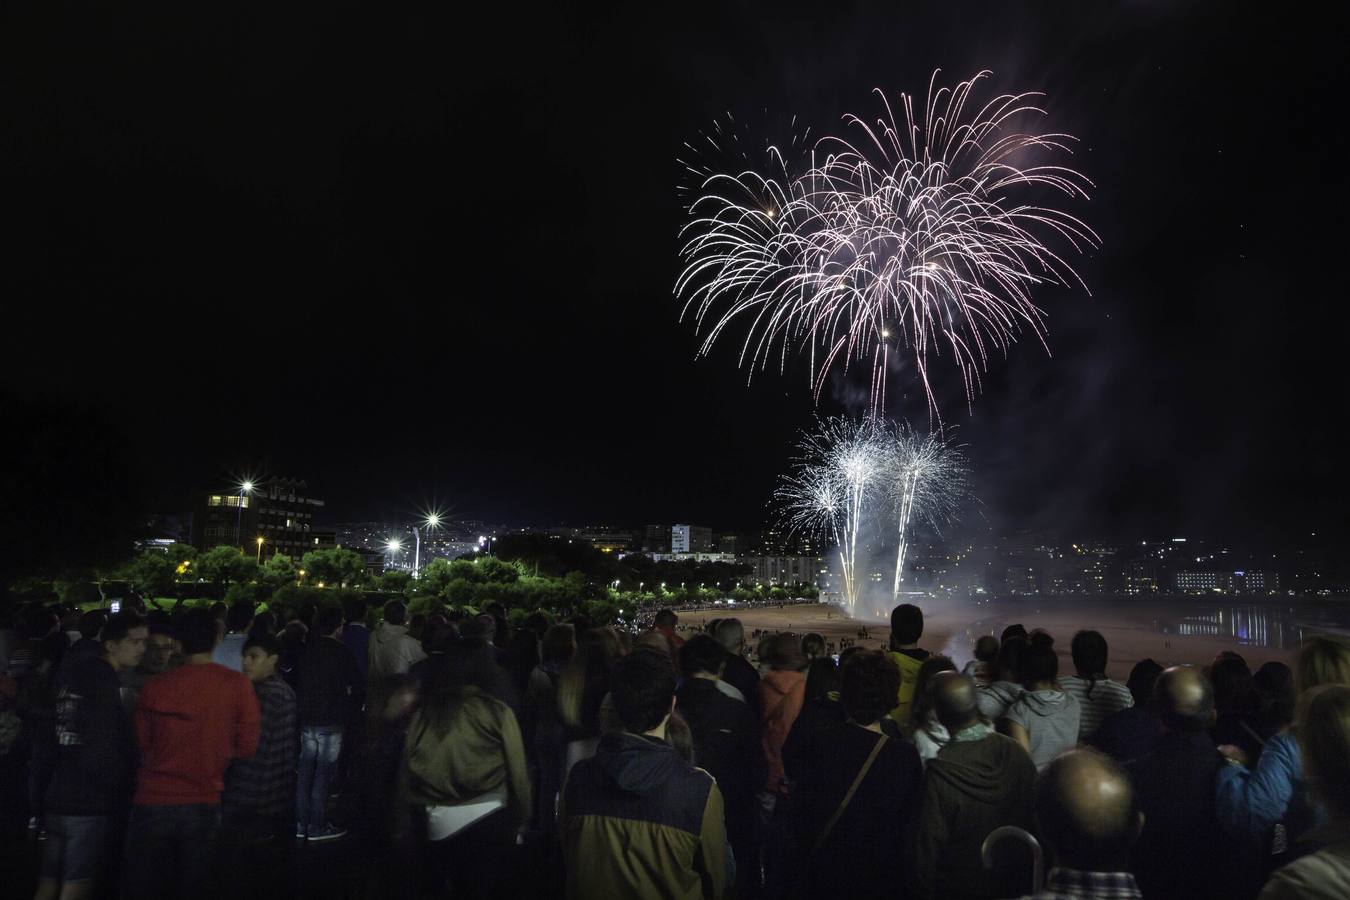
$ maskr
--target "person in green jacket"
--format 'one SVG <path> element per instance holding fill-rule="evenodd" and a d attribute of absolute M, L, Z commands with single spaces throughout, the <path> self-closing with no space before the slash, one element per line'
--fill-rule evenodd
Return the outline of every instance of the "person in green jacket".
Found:
<path fill-rule="evenodd" d="M 611 695 L 622 730 L 602 736 L 595 756 L 575 764 L 564 787 L 560 818 L 566 876 L 566 896 L 571 900 L 721 900 L 735 875 L 735 863 L 727 845 L 723 797 L 712 776 L 686 762 L 664 739 L 675 704 L 676 675 L 667 654 L 639 648 L 616 664 L 611 677 Z"/>
<path fill-rule="evenodd" d="M 499 679 L 493 663 L 482 648 L 456 647 L 412 720 L 404 752 L 403 789 L 417 837 L 431 866 L 426 867 L 457 897 L 489 897 L 501 879 L 518 832 L 531 820 L 531 791 L 522 736 L 513 710 L 490 692 Z"/>

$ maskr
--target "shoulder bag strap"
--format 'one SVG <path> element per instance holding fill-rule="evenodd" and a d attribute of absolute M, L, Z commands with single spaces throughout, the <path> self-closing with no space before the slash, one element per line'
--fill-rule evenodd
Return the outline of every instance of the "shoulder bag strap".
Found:
<path fill-rule="evenodd" d="M 810 852 L 813 857 L 821 848 L 846 809 L 869 771 L 884 745 L 888 739 L 886 735 L 882 733 L 842 800 L 840 804 L 823 828 Z"/>

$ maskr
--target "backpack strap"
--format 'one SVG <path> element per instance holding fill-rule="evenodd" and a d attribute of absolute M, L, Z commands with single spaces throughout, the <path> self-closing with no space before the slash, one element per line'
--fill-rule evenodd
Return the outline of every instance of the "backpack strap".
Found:
<path fill-rule="evenodd" d="M 810 852 L 811 856 L 815 855 L 825 843 L 833 829 L 847 808 L 888 738 L 885 734 L 881 734 L 863 765 L 837 808 L 820 833 Z"/>

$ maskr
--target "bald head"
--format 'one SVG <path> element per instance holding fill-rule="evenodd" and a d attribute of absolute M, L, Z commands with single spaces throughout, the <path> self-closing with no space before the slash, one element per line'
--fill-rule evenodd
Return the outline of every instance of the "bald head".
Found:
<path fill-rule="evenodd" d="M 1165 670 L 1160 676 L 1155 686 L 1153 700 L 1155 713 L 1165 727 L 1172 731 L 1183 732 L 1200 732 L 1210 727 L 1214 717 L 1214 696 L 1211 684 L 1198 669 L 1187 666 L 1176 666 Z"/>
<path fill-rule="evenodd" d="M 927 689 L 931 694 L 933 709 L 939 721 L 953 734 L 981 721 L 975 686 L 971 680 L 954 671 L 943 671 L 933 675 L 929 681 Z"/>
<path fill-rule="evenodd" d="M 1058 866 L 1090 871 L 1128 871 L 1130 852 L 1142 824 L 1129 777 L 1113 760 L 1092 750 L 1072 750 L 1058 757 L 1049 764 L 1038 779 L 1035 804 L 1042 834 L 1054 849 Z"/>

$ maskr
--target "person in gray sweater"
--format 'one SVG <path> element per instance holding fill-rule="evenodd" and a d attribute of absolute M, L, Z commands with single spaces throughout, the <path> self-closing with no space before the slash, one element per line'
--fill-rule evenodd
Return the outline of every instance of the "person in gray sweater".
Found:
<path fill-rule="evenodd" d="M 1032 641 L 1023 660 L 1023 692 L 1009 708 L 1006 717 L 1009 723 L 1009 734 L 1027 750 L 1038 771 L 1061 753 L 1077 745 L 1080 726 L 1081 708 L 1073 696 L 1060 690 L 1057 682 L 1058 658 L 1050 641 L 1043 637 Z"/>

